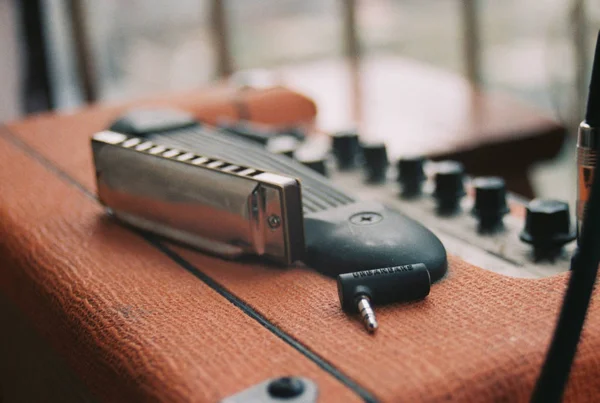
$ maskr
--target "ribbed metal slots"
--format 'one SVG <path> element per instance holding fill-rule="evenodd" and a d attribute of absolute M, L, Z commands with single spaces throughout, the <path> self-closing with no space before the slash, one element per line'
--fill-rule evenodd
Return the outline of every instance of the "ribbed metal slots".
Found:
<path fill-rule="evenodd" d="M 263 172 L 259 170 L 226 162 L 219 159 L 204 157 L 188 151 L 182 151 L 176 148 L 171 148 L 167 146 L 155 143 L 151 141 L 142 139 L 135 137 L 127 138 L 122 141 L 114 141 L 110 143 L 125 148 L 131 148 L 137 151 L 190 164 L 198 166 L 204 166 L 216 170 L 240 176 L 252 177 Z"/>
<path fill-rule="evenodd" d="M 164 144 L 168 144 L 182 149 L 197 150 L 214 158 L 233 161 L 262 169 L 268 171 L 279 173 L 300 179 L 302 183 L 303 203 L 306 212 L 314 212 L 351 203 L 355 200 L 336 189 L 325 180 L 308 168 L 286 157 L 272 154 L 252 143 L 238 137 L 222 131 L 211 131 L 197 127 L 175 130 L 166 133 L 148 136 Z"/>

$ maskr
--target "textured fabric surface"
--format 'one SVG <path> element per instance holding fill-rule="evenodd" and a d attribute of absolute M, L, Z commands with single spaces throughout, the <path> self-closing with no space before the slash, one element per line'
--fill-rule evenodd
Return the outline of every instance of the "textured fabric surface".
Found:
<path fill-rule="evenodd" d="M 358 401 L 358 397 L 346 387 L 162 253 L 139 236 L 107 219 L 98 203 L 39 156 L 31 157 L 33 152 L 0 129 L 0 184 L 0 255 L 2 259 L 0 282 L 1 291 L 19 306 L 101 398 L 111 401 L 216 401 L 268 378 L 292 374 L 317 379 L 322 397 L 336 401 Z M 56 128 L 49 127 L 40 137 L 72 155 L 76 160 L 89 162 L 89 149 L 78 157 L 67 141 L 52 138 Z M 281 90 L 275 97 L 304 102 L 303 97 Z M 199 102 L 192 99 L 187 107 L 201 115 L 207 113 Z M 100 113 L 98 123 L 105 127 L 117 115 Z M 221 95 L 217 94 L 208 104 L 212 114 Z M 73 127 L 68 124 L 59 131 L 73 133 Z M 88 110 L 80 114 L 84 121 L 90 118 Z M 222 110 L 227 111 L 227 105 L 220 101 Z"/>
<path fill-rule="evenodd" d="M 325 397 L 339 397 L 341 402 L 354 397 L 348 390 L 189 273 L 181 268 L 138 236 L 105 218 L 100 205 L 64 181 L 0 138 L 0 181 L 3 185 L 0 215 L 1 254 L 4 258 L 0 286 L 59 348 L 82 377 L 100 396 L 109 400 L 176 400 L 215 401 L 270 377 L 295 374 L 317 379 Z"/>
<path fill-rule="evenodd" d="M 33 320 L 97 394 L 107 400 L 182 400 L 213 401 L 266 378 L 284 373 L 302 374 L 318 381 L 324 401 L 358 399 L 358 395 L 251 318 L 135 234 L 104 217 L 100 206 L 83 192 L 95 193 L 88 137 L 115 117 L 119 109 L 91 109 L 69 116 L 42 116 L 7 126 L 10 133 L 0 140 L 0 254 L 5 262 L 1 267 L 0 288 Z M 302 268 L 283 269 L 225 261 L 179 247 L 173 247 L 183 258 L 259 312 L 263 317 L 382 401 L 527 401 L 548 343 L 565 286 L 567 274 L 539 280 L 507 278 L 451 258 L 449 275 L 434 287 L 425 302 L 376 308 L 381 328 L 375 336 L 367 335 L 357 318 L 348 318 L 339 308 L 334 281 Z M 593 303 L 567 393 L 568 401 L 597 401 L 599 395 L 600 307 Z"/>

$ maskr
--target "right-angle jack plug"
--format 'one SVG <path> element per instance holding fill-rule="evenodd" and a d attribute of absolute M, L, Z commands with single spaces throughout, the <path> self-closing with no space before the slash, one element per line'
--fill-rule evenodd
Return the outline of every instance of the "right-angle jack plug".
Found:
<path fill-rule="evenodd" d="M 377 330 L 378 325 L 373 308 L 376 305 L 382 305 L 397 302 L 405 302 L 423 299 L 429 294 L 431 282 L 429 271 L 423 263 L 383 268 L 342 274 L 338 276 L 337 283 L 339 299 L 343 310 L 352 313 L 359 313 L 366 329 L 372 333 Z"/>

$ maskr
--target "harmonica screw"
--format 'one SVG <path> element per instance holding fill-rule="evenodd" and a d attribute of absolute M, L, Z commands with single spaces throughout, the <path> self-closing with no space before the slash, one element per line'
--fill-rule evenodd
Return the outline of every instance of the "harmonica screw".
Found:
<path fill-rule="evenodd" d="M 270 215 L 267 220 L 270 228 L 273 229 L 280 227 L 281 223 L 281 219 L 279 216 L 275 215 Z"/>

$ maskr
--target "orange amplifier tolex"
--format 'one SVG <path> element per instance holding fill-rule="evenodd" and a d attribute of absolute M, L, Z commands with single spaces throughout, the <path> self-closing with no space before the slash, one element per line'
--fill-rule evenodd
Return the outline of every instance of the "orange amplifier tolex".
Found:
<path fill-rule="evenodd" d="M 311 101 L 284 88 L 249 91 L 242 97 L 220 87 L 204 93 L 142 101 L 120 106 L 94 106 L 71 114 L 44 114 L 0 127 L 0 291 L 4 306 L 13 307 L 38 336 L 14 340 L 16 346 L 35 339 L 37 345 L 5 355 L 22 364 L 9 367 L 15 382 L 2 382 L 2 399 L 79 401 L 83 398 L 107 401 L 282 401 L 352 402 L 357 401 L 526 401 L 530 396 L 549 342 L 568 277 L 568 254 L 572 246 L 544 248 L 535 220 L 555 220 L 557 237 L 569 241 L 568 211 L 566 228 L 564 205 L 530 207 L 527 227 L 523 230 L 526 208 L 517 198 L 508 197 L 509 215 L 502 204 L 504 188 L 493 180 L 468 182 L 466 194 L 485 194 L 480 201 L 462 197 L 460 164 L 425 165 L 424 170 L 402 184 L 422 182 L 422 197 L 401 198 L 384 161 L 385 149 L 372 144 L 363 154 L 368 182 L 359 170 L 339 170 L 326 161 L 303 161 L 318 171 L 328 170 L 330 178 L 304 173 L 285 156 L 263 160 L 253 168 L 252 150 L 233 156 L 203 133 L 207 145 L 185 160 L 184 139 L 175 144 L 163 136 L 130 141 L 132 147 L 151 142 L 137 150 L 153 158 L 182 158 L 182 163 L 199 165 L 253 191 L 276 182 L 267 173 L 300 180 L 302 205 L 269 204 L 269 197 L 299 198 L 292 193 L 257 194 L 230 209 L 232 227 L 236 220 L 256 227 L 224 245 L 243 256 L 238 260 L 217 256 L 222 249 L 202 242 L 189 249 L 185 237 L 172 244 L 152 225 L 139 230 L 139 220 L 124 225 L 106 213 L 106 207 L 156 221 L 184 211 L 173 208 L 167 217 L 153 215 L 151 205 L 131 210 L 126 192 L 117 190 L 104 198 L 99 185 L 108 186 L 94 162 L 89 138 L 105 129 L 132 107 L 166 107 L 186 110 L 204 122 L 215 125 L 221 117 L 246 118 L 284 128 L 310 126 L 316 111 Z M 405 266 L 410 258 L 426 258 L 433 247 L 435 256 L 428 261 L 432 282 L 430 295 L 416 302 L 374 306 L 380 329 L 371 335 L 354 316 L 344 313 L 338 298 L 335 274 L 360 268 L 376 269 L 387 262 Z M 593 302 L 565 397 L 569 401 L 595 401 L 600 394 L 600 308 Z M 306 246 L 305 264 L 280 265 L 298 258 L 285 240 L 298 238 L 293 231 L 278 238 L 269 231 L 287 230 L 292 209 L 303 215 Z M 32 354 L 42 343 L 58 356 L 36 374 L 26 369 L 28 361 L 39 363 L 46 353 Z M 111 132 L 128 135 L 95 138 L 126 149 L 123 142 L 141 136 L 114 124 Z M 187 194 L 180 187 L 172 198 L 186 208 L 188 200 L 210 199 L 200 186 Z M 348 133 L 337 145 L 338 167 L 347 163 Z M 344 247 L 354 233 L 366 234 L 356 247 Z M 129 159 L 125 151 L 121 159 L 104 160 L 106 170 Z M 129 177 L 129 186 L 139 190 L 147 177 Z M 214 218 L 191 216 L 203 229 Z M 290 207 L 276 220 L 268 208 Z M 273 257 L 275 263 L 246 256 L 246 252 Z M 375 252 L 370 258 L 360 253 L 370 241 Z M 490 225 L 503 219 L 505 229 L 485 231 Z M 191 231 L 185 219 L 172 223 L 183 231 Z M 393 229 L 377 227 L 392 217 Z M 306 144 L 319 144 L 321 138 L 307 138 Z M 533 243 L 534 249 L 519 240 L 519 236 Z M 10 324 L 2 333 L 19 330 Z M 165 176 L 163 186 L 175 184 Z M 42 375 L 45 371 L 66 376 Z"/>

